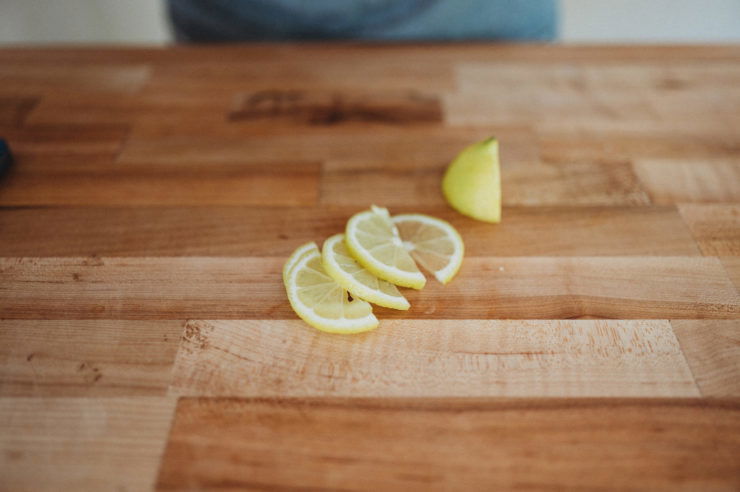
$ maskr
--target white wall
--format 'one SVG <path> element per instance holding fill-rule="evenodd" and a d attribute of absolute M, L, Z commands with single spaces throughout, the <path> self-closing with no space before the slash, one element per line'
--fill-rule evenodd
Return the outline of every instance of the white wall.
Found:
<path fill-rule="evenodd" d="M 559 0 L 561 5 L 561 38 L 564 42 L 740 42 L 740 0 Z M 111 43 L 164 43 L 171 39 L 160 0 L 0 0 L 0 44 L 17 43 L 84 42 Z"/>
<path fill-rule="evenodd" d="M 82 43 L 86 42 L 109 43 L 164 43 L 170 39 L 169 29 L 166 23 L 161 2 L 157 0 L 0 0 L 0 44 L 19 43 L 42 43 L 61 42 Z"/>
<path fill-rule="evenodd" d="M 740 42 L 740 0 L 560 0 L 561 8 L 561 39 L 566 42 Z"/>

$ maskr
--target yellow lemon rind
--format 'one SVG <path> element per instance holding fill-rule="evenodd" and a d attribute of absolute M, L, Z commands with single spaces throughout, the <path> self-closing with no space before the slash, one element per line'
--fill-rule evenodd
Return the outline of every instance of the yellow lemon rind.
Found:
<path fill-rule="evenodd" d="M 353 296 L 377 305 L 398 310 L 408 310 L 410 306 L 409 302 L 402 296 L 393 296 L 372 288 L 358 281 L 350 274 L 343 270 L 336 260 L 333 254 L 333 247 L 336 242 L 343 241 L 345 235 L 340 233 L 330 237 L 324 243 L 322 249 L 322 262 L 325 270 L 336 282 Z"/>

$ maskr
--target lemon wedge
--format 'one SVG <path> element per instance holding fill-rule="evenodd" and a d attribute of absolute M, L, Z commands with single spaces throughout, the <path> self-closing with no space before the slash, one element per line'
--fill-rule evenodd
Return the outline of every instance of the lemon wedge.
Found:
<path fill-rule="evenodd" d="M 345 244 L 345 234 L 337 234 L 325 240 L 322 250 L 322 260 L 325 271 L 341 286 L 353 296 L 378 305 L 394 309 L 405 310 L 409 309 L 410 304 L 398 290 L 396 286 L 384 280 L 378 278 L 363 267 L 353 259 Z"/>
<path fill-rule="evenodd" d="M 325 332 L 351 334 L 372 330 L 378 326 L 378 321 L 372 312 L 371 304 L 359 299 L 350 299 L 347 292 L 328 275 L 323 268 L 321 255 L 315 244 L 309 243 L 298 248 L 285 263 L 283 271 L 285 287 L 290 304 L 298 316 L 311 326 Z"/>
<path fill-rule="evenodd" d="M 498 150 L 498 141 L 493 137 L 465 148 L 447 168 L 442 183 L 443 194 L 450 205 L 456 210 L 464 215 L 483 221 L 498 223 L 501 219 L 501 189 L 500 168 Z"/>
<path fill-rule="evenodd" d="M 415 261 L 425 269 L 434 275 L 439 282 L 446 284 L 456 275 L 462 263 L 464 254 L 464 243 L 456 229 L 446 221 L 423 214 L 403 214 L 392 217 L 392 221 L 397 228 L 404 245 Z"/>
<path fill-rule="evenodd" d="M 354 259 L 367 270 L 377 277 L 397 285 L 419 289 L 425 285 L 426 280 L 405 248 L 396 228 L 392 223 L 388 210 L 373 205 L 371 209 L 356 214 L 350 218 L 346 226 L 345 237 L 346 246 Z"/>

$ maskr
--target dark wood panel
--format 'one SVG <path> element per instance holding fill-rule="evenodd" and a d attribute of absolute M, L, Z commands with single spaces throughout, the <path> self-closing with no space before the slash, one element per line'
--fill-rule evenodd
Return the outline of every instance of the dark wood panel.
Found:
<path fill-rule="evenodd" d="M 287 257 L 295 247 L 309 241 L 321 242 L 329 236 L 343 230 L 347 219 L 365 207 L 197 207 L 44 208 L 0 207 L 0 256 L 280 256 Z M 465 242 L 467 256 L 599 256 L 610 255 L 687 256 L 698 255 L 699 251 L 674 207 L 504 207 L 504 220 L 496 226 L 464 218 L 447 208 L 413 207 L 391 207 L 391 213 L 422 212 L 446 219 L 458 229 Z M 276 198 L 283 197 L 284 190 L 277 190 Z M 0 186 L 0 202 L 4 199 L 4 190 Z M 98 193 L 100 201 L 107 198 Z"/>
<path fill-rule="evenodd" d="M 146 162 L 119 164 L 104 156 L 93 159 L 81 156 L 77 162 L 60 162 L 42 157 L 33 160 L 20 156 L 13 170 L 0 185 L 0 205 L 21 206 L 85 206 L 150 206 L 173 205 L 198 206 L 221 205 L 308 206 L 318 202 L 320 164 L 309 162 L 278 162 L 263 164 L 252 162 L 232 162 L 226 163 L 190 162 L 180 165 L 159 165 Z"/>
<path fill-rule="evenodd" d="M 265 43 L 202 45 L 177 45 L 164 48 L 130 47 L 32 47 L 5 47 L 0 53 L 0 62 L 25 62 L 32 60 L 38 64 L 81 63 L 158 63 L 213 62 L 215 58 L 225 63 L 248 60 L 278 60 L 293 59 L 298 56 L 306 60 L 341 63 L 370 57 L 409 61 L 418 58 L 440 62 L 471 61 L 509 61 L 551 63 L 576 63 L 580 62 L 600 64 L 631 63 L 735 61 L 740 60 L 740 48 L 733 44 L 701 45 L 612 45 L 608 46 L 499 44 L 469 42 L 450 44 L 389 43 L 381 45 L 355 42 Z"/>
<path fill-rule="evenodd" d="M 736 400 L 529 400 L 403 400 L 387 399 L 367 400 L 256 400 L 189 398 L 180 400 L 157 483 L 158 489 L 234 490 L 238 489 L 311 490 L 587 489 L 622 490 L 639 486 L 653 490 L 672 490 L 689 487 L 704 490 L 729 490 L 740 487 L 736 456 L 740 453 L 740 401 Z"/>
<path fill-rule="evenodd" d="M 299 131 L 290 126 L 257 128 L 251 123 L 230 122 L 204 125 L 200 122 L 187 121 L 181 124 L 140 122 L 135 128 L 130 139 L 120 155 L 120 162 L 178 163 L 211 161 L 216 162 L 252 161 L 261 162 L 308 160 L 313 161 L 338 160 L 378 163 L 399 162 L 423 162 L 436 164 L 449 162 L 467 145 L 486 138 L 495 133 L 516 133 L 516 147 L 529 146 L 528 153 L 537 148 L 536 142 L 526 128 L 485 128 L 477 127 L 450 129 L 441 126 L 425 127 L 413 125 L 401 131 L 390 125 L 373 126 L 372 131 L 363 125 L 342 125 L 335 127 L 305 127 Z"/>
<path fill-rule="evenodd" d="M 263 125 L 277 124 L 298 125 L 331 126 L 349 123 L 362 123 L 396 125 L 431 124 L 442 122 L 442 108 L 440 100 L 435 95 L 417 91 L 351 91 L 331 91 L 271 90 L 264 90 L 241 94 L 229 114 L 229 121 L 254 122 Z"/>
<path fill-rule="evenodd" d="M 120 124 L 110 125 L 93 125 L 56 124 L 52 125 L 31 125 L 20 128 L 2 127 L 2 138 L 7 141 L 14 155 L 21 161 L 25 158 L 34 159 L 38 162 L 40 158 L 49 159 L 53 162 L 74 165 L 79 163 L 79 159 L 98 155 L 115 156 L 120 149 L 128 132 L 128 127 Z"/>

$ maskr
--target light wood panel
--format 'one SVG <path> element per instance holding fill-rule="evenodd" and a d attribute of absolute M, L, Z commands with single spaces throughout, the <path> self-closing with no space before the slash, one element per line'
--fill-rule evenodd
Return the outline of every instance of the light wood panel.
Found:
<path fill-rule="evenodd" d="M 153 95 L 137 93 L 133 94 L 109 94 L 105 93 L 71 94 L 64 97 L 45 97 L 36 105 L 28 116 L 27 123 L 34 125 L 132 125 L 138 122 L 158 121 L 175 124 L 187 121 L 191 124 L 204 121 L 209 122 L 224 122 L 228 111 L 232 108 L 234 96 L 230 95 L 220 97 L 214 94 L 204 94 L 186 95 L 175 91 Z"/>
<path fill-rule="evenodd" d="M 641 187 L 629 166 L 622 162 L 608 162 L 606 163 L 564 163 L 560 164 L 542 163 L 511 165 L 504 164 L 501 169 L 502 181 L 506 183 L 506 190 L 503 194 L 503 203 L 510 205 L 559 205 L 563 206 L 584 205 L 650 205 L 650 199 Z"/>
<path fill-rule="evenodd" d="M 663 204 L 682 202 L 727 202 L 740 201 L 740 159 L 734 160 L 716 161 L 638 160 L 634 162 L 635 171 L 640 181 L 647 191 L 654 203 Z"/>
<path fill-rule="evenodd" d="M 551 130 L 541 132 L 540 146 L 542 159 L 548 162 L 568 163 L 573 162 L 598 162 L 629 161 L 637 159 L 684 159 L 691 158 L 704 159 L 710 156 L 717 159 L 735 159 L 740 157 L 740 151 L 735 134 L 700 133 L 692 132 L 642 131 L 634 129 L 625 131 L 579 131 Z"/>
<path fill-rule="evenodd" d="M 671 323 L 703 396 L 717 397 L 728 396 L 740 396 L 740 320 L 673 320 Z"/>
<path fill-rule="evenodd" d="M 737 89 L 740 78 L 740 68 L 734 63 L 708 65 L 665 63 L 658 62 L 652 65 L 621 64 L 581 66 L 563 64 L 550 66 L 503 63 L 463 63 L 456 64 L 458 90 L 447 97 L 448 121 L 453 125 L 483 125 L 507 122 L 534 123 L 538 129 L 575 132 L 584 131 L 661 131 L 670 130 L 731 135 L 733 131 L 733 108 L 740 104 L 740 93 Z M 713 114 L 713 118 L 702 118 L 708 112 Z"/>
<path fill-rule="evenodd" d="M 413 309 L 405 313 L 377 307 L 380 318 L 393 317 L 435 319 L 557 319 L 589 316 L 628 319 L 655 318 L 736 318 L 740 309 L 738 295 L 718 259 L 695 257 L 586 257 L 558 258 L 503 257 L 499 258 L 467 258 L 457 279 L 446 287 L 431 281 L 423 291 L 405 290 Z M 60 258 L 0 259 L 0 317 L 18 319 L 184 319 L 189 318 L 212 319 L 292 319 L 294 315 L 287 302 L 280 276 L 284 258 Z"/>
<path fill-rule="evenodd" d="M 678 207 L 681 215 L 689 227 L 703 254 L 708 255 L 731 256 L 740 256 L 740 204 L 683 204 Z"/>
<path fill-rule="evenodd" d="M 10 490 L 90 490 L 111 491 L 152 489 L 170 425 L 175 403 L 172 399 L 152 397 L 124 398 L 20 398 L 0 398 L 0 419 L 3 423 L 3 429 L 0 433 L 0 474 L 3 488 Z"/>
<path fill-rule="evenodd" d="M 383 399 L 373 400 L 250 400 L 181 398 L 157 483 L 160 490 L 196 488 L 207 490 L 246 488 L 348 490 L 423 490 L 544 488 L 621 490 L 637 485 L 653 490 L 696 489 L 731 489 L 740 486 L 736 457 L 740 450 L 740 407 L 738 401 L 656 400 L 406 400 Z"/>
<path fill-rule="evenodd" d="M 310 241 L 319 242 L 343 229 L 348 218 L 362 209 L 364 207 L 304 207 L 287 210 L 281 207 L 128 207 L 0 208 L 0 229 L 6 233 L 0 236 L 0 256 L 189 256 L 288 256 L 297 245 Z M 420 212 L 443 218 L 451 222 L 464 237 L 467 256 L 602 256 L 606 255 L 689 256 L 701 254 L 675 207 L 503 207 L 504 221 L 497 225 L 486 224 L 465 218 L 446 207 L 408 206 L 390 208 L 392 213 Z M 0 188 L 0 201 L 5 196 Z"/>
<path fill-rule="evenodd" d="M 700 396 L 670 326 L 667 321 L 446 321 L 396 320 L 383 322 L 380 329 L 366 335 L 354 337 L 324 335 L 298 321 L 188 321 L 173 375 L 172 391 L 178 395 L 213 396 L 612 396 Z"/>
<path fill-rule="evenodd" d="M 68 93 L 91 92 L 100 92 L 129 93 L 140 89 L 150 76 L 150 66 L 138 64 L 103 63 L 91 65 L 52 63 L 41 64 L 17 63 L 9 63 L 0 64 L 0 82 L 3 92 L 12 92 L 18 94 L 56 94 L 62 96 Z"/>
<path fill-rule="evenodd" d="M 62 320 L 0 320 L 0 396 L 119 396 L 162 395 L 166 393 L 183 328 L 182 321 Z"/>

